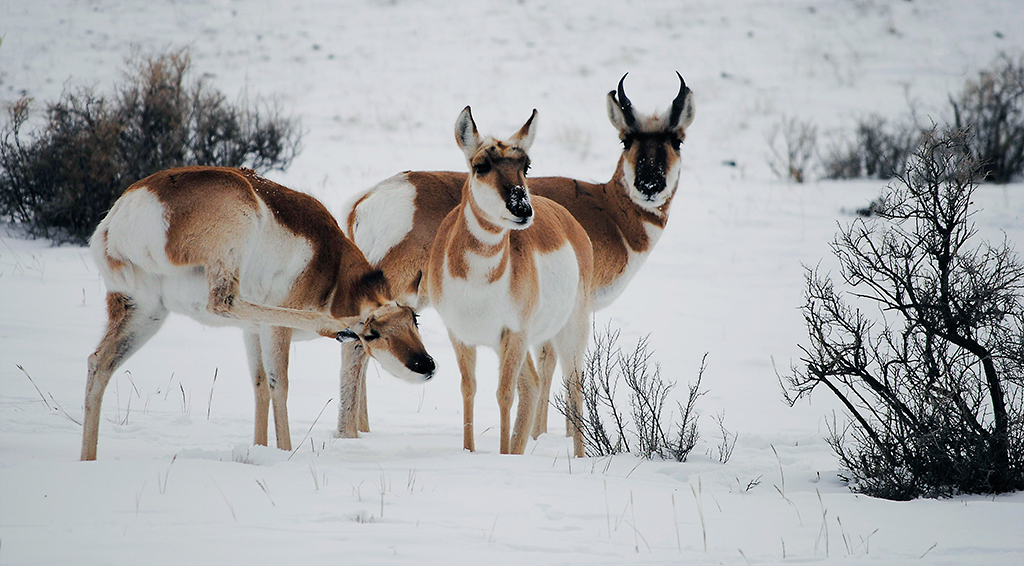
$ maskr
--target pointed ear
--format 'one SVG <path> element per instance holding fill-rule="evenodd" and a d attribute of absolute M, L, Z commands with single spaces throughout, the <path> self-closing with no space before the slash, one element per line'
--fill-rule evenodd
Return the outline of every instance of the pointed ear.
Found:
<path fill-rule="evenodd" d="M 628 133 L 630 129 L 622 112 L 616 96 L 616 91 L 613 90 L 608 93 L 607 98 L 607 110 L 609 119 L 615 128 L 622 134 Z"/>
<path fill-rule="evenodd" d="M 481 140 L 475 123 L 472 117 L 470 108 L 468 105 L 460 114 L 457 119 L 455 126 L 455 135 L 457 143 L 468 159 L 471 159 L 480 146 Z"/>
<path fill-rule="evenodd" d="M 536 109 L 534 109 L 529 119 L 511 139 L 519 148 L 528 153 L 535 137 L 535 120 L 538 113 Z"/>
<path fill-rule="evenodd" d="M 667 114 L 665 123 L 668 129 L 676 132 L 682 138 L 686 128 L 691 124 L 694 118 L 694 105 L 692 92 L 686 85 L 681 75 L 677 71 L 677 75 L 680 81 L 680 89 Z"/>

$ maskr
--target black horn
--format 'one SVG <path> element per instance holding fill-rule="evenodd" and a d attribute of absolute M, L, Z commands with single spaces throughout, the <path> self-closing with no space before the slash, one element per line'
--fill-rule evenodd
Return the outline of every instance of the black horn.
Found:
<path fill-rule="evenodd" d="M 673 126 L 678 123 L 687 97 L 690 93 L 690 89 L 686 85 L 684 80 L 680 73 L 677 70 L 677 75 L 680 81 L 680 88 L 678 93 L 672 103 L 669 116 L 668 124 Z M 621 92 L 621 82 L 620 84 L 620 94 Z"/>
<path fill-rule="evenodd" d="M 619 81 L 617 90 L 619 107 L 622 112 L 626 124 L 630 129 L 635 129 L 637 124 L 632 104 L 624 92 L 623 83 L 628 72 Z"/>

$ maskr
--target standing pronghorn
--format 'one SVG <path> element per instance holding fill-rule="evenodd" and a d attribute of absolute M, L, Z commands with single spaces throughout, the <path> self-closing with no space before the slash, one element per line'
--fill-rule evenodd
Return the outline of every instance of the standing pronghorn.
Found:
<path fill-rule="evenodd" d="M 418 381 L 431 378 L 435 365 L 421 343 L 412 309 L 395 303 L 384 275 L 370 266 L 361 252 L 347 239 L 330 213 L 315 199 L 262 178 L 247 169 L 192 167 L 162 171 L 137 182 L 126 190 L 99 225 L 89 245 L 107 287 L 108 326 L 105 335 L 89 360 L 81 459 L 95 460 L 102 397 L 113 371 L 158 331 L 170 310 L 210 325 L 233 325 L 245 328 L 245 342 L 256 395 L 255 444 L 267 445 L 268 407 L 272 398 L 278 448 L 291 450 L 286 404 L 288 384 L 288 353 L 294 329 L 359 343 L 396 376 Z"/>
<path fill-rule="evenodd" d="M 594 287 L 594 309 L 604 308 L 619 296 L 651 252 L 667 222 L 670 204 L 677 188 L 680 171 L 680 146 L 694 115 L 693 95 L 679 74 L 680 88 L 669 109 L 662 114 L 644 115 L 637 112 L 623 90 L 624 77 L 607 96 L 608 115 L 624 146 L 611 180 L 599 185 L 562 177 L 530 178 L 530 193 L 554 200 L 570 211 L 587 232 L 592 242 L 595 260 Z M 355 199 L 347 216 L 347 232 L 372 264 L 385 272 L 399 301 L 419 309 L 428 306 L 419 294 L 427 252 L 442 220 L 460 201 L 461 189 L 468 176 L 463 172 L 406 172 L 387 179 Z M 341 410 L 338 433 L 344 437 L 355 437 L 357 429 L 368 431 L 365 392 L 365 356 L 355 343 L 343 346 Z M 544 347 L 539 356 L 543 400 L 548 398 L 555 360 L 550 347 Z M 539 404 L 535 436 L 546 429 L 548 403 Z"/>
<path fill-rule="evenodd" d="M 529 347 L 550 341 L 564 368 L 572 407 L 580 407 L 579 373 L 588 338 L 593 260 L 590 242 L 583 228 L 562 206 L 542 197 L 531 198 L 525 178 L 530 163 L 527 153 L 533 140 L 536 111 L 514 136 L 506 141 L 480 137 L 469 108 L 464 109 L 456 122 L 455 136 L 471 168 L 459 204 L 445 218 L 430 249 L 426 275 L 428 296 L 448 328 L 462 375 L 464 410 L 464 448 L 474 451 L 473 400 L 476 388 L 475 372 L 476 346 L 488 346 L 499 352 L 500 453 L 523 453 L 527 437 L 532 430 L 537 399 L 538 377 L 529 358 Z M 516 388 L 519 393 L 518 409 L 510 440 L 510 411 Z M 583 456 L 582 436 L 574 434 L 575 454 Z"/>

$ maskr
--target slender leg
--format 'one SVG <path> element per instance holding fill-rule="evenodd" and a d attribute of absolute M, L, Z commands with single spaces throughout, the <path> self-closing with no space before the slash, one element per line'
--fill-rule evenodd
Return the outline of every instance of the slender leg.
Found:
<path fill-rule="evenodd" d="M 548 341 L 539 349 L 537 362 L 539 373 L 539 384 L 540 390 L 538 395 L 537 410 L 532 436 L 535 440 L 539 435 L 547 432 L 548 414 L 552 381 L 557 359 L 554 346 Z"/>
<path fill-rule="evenodd" d="M 538 401 L 543 400 L 538 397 L 539 383 L 539 378 L 531 357 L 527 351 L 517 380 L 518 398 L 517 416 L 511 439 L 511 454 L 524 454 L 528 435 L 535 425 Z"/>
<path fill-rule="evenodd" d="M 107 293 L 108 323 L 106 332 L 95 351 L 88 359 L 88 373 L 85 400 L 85 411 L 81 460 L 96 460 L 98 432 L 103 394 L 114 371 L 157 332 L 166 318 L 167 312 L 158 301 L 148 301 L 145 305 L 134 298 L 122 293 Z"/>
<path fill-rule="evenodd" d="M 262 358 L 272 402 L 277 446 L 281 450 L 292 450 L 287 408 L 288 380 L 288 368 L 292 329 L 285 327 L 262 327 L 260 331 L 260 341 L 262 348 Z"/>
<path fill-rule="evenodd" d="M 370 432 L 368 417 L 366 380 L 367 366 L 365 359 L 360 371 L 358 385 L 359 385 L 358 398 L 358 407 L 359 411 L 358 418 L 358 428 L 359 432 Z"/>
<path fill-rule="evenodd" d="M 587 343 L 589 339 L 589 317 L 585 315 L 578 316 L 573 315 L 567 325 L 555 338 L 554 343 L 563 371 L 567 392 L 567 414 L 578 416 L 582 414 L 582 369 Z M 567 419 L 567 436 L 573 437 L 574 455 L 582 458 L 585 454 L 582 432 L 571 419 Z"/>
<path fill-rule="evenodd" d="M 506 330 L 502 333 L 501 342 L 499 380 L 497 395 L 500 413 L 500 454 L 511 454 L 511 423 L 510 414 L 519 375 L 522 370 L 528 349 L 522 335 Z M 532 427 L 532 415 L 533 407 L 527 407 L 530 414 L 529 422 L 521 423 L 517 420 L 517 424 L 524 424 L 528 427 Z M 535 403 L 535 392 L 533 398 L 528 403 Z M 525 437 L 522 442 L 525 443 Z"/>
<path fill-rule="evenodd" d="M 449 331 L 449 337 L 455 350 L 457 361 L 462 378 L 461 387 L 464 410 L 464 449 L 471 452 L 475 451 L 474 420 L 474 400 L 476 389 L 475 367 L 476 363 L 476 348 L 465 344 L 457 340 Z"/>
<path fill-rule="evenodd" d="M 224 317 L 243 320 L 268 326 L 286 327 L 314 332 L 323 336 L 332 337 L 358 323 L 358 316 L 336 319 L 324 313 L 315 311 L 260 305 L 241 300 L 238 295 L 239 283 L 239 273 L 237 267 L 216 263 L 205 265 L 209 290 L 207 310 L 212 313 Z"/>
<path fill-rule="evenodd" d="M 342 362 L 337 435 L 340 438 L 356 438 L 358 434 L 360 387 L 361 380 L 365 375 L 367 356 L 361 344 L 357 341 L 342 343 Z"/>
<path fill-rule="evenodd" d="M 255 414 L 254 445 L 268 446 L 268 416 L 270 404 L 270 395 L 268 382 L 262 358 L 262 354 L 259 333 L 246 330 L 243 336 L 254 389 L 255 401 Z"/>

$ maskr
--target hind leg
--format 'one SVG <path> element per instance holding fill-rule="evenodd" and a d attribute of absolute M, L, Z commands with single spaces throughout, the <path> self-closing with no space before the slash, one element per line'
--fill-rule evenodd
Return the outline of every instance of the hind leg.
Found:
<path fill-rule="evenodd" d="M 114 371 L 157 332 L 166 318 L 168 312 L 157 300 L 141 301 L 122 293 L 107 293 L 108 324 L 106 332 L 95 351 L 88 359 L 88 374 L 85 401 L 85 411 L 81 460 L 96 460 L 101 405 L 104 392 Z"/>
<path fill-rule="evenodd" d="M 567 436 L 573 437 L 574 455 L 582 458 L 585 454 L 582 433 L 578 426 L 582 415 L 582 376 L 583 362 L 589 335 L 588 320 L 584 317 L 574 317 L 567 325 L 555 338 L 555 348 L 562 366 L 567 394 L 566 404 L 567 420 Z"/>
<path fill-rule="evenodd" d="M 540 387 L 538 375 L 530 355 L 527 351 L 517 380 L 518 401 L 517 414 L 511 440 L 511 454 L 523 454 L 530 431 L 535 428 L 535 422 L 537 411 L 537 405 L 540 400 L 537 395 Z"/>
<path fill-rule="evenodd" d="M 537 439 L 539 435 L 547 432 L 548 412 L 550 401 L 550 393 L 557 357 L 552 343 L 547 342 L 537 351 L 537 366 L 540 390 L 538 395 L 536 416 L 532 434 L 533 438 Z"/>

